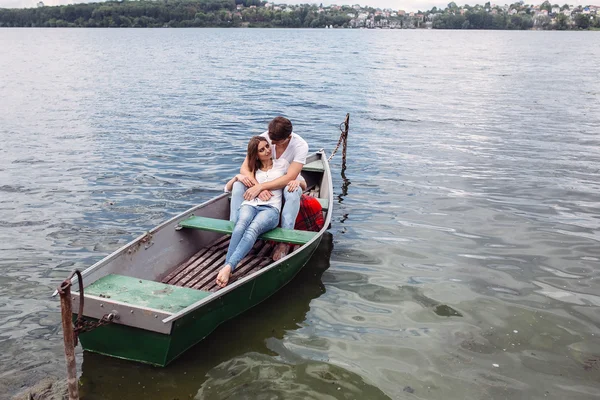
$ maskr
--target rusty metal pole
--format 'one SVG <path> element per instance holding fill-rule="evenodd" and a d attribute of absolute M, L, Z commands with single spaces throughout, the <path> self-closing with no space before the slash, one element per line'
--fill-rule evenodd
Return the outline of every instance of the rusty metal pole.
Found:
<path fill-rule="evenodd" d="M 65 350 L 65 355 L 67 367 L 68 389 L 69 400 L 79 400 L 78 385 L 75 354 L 75 340 L 72 316 L 71 287 L 71 281 L 69 278 L 62 283 L 58 290 L 60 296 L 64 344 Z"/>

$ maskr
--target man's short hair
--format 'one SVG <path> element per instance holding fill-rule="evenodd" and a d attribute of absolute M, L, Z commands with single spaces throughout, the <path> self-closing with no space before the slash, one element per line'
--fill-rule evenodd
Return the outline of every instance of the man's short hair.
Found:
<path fill-rule="evenodd" d="M 288 138 L 292 134 L 293 128 L 292 124 L 290 120 L 282 116 L 278 116 L 271 121 L 268 126 L 268 134 L 270 139 L 275 141 L 284 140 Z"/>

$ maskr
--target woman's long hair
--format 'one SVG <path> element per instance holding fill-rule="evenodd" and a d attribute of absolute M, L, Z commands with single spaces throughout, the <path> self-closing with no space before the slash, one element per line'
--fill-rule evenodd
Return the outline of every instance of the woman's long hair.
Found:
<path fill-rule="evenodd" d="M 252 173 L 256 173 L 256 171 L 262 167 L 262 163 L 258 156 L 258 146 L 261 141 L 268 142 L 266 138 L 261 136 L 253 136 L 249 141 L 247 150 L 248 166 Z"/>

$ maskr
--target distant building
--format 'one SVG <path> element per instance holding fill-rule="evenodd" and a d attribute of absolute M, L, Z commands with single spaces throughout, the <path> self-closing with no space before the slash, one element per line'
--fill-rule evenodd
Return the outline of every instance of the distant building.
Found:
<path fill-rule="evenodd" d="M 44 7 L 44 3 L 41 1 L 37 3 L 37 7 L 39 8 Z"/>
<path fill-rule="evenodd" d="M 406 12 L 403 10 L 398 10 L 397 14 L 399 15 L 397 16 L 404 16 Z"/>
<path fill-rule="evenodd" d="M 552 7 L 551 13 L 552 12 L 553 14 L 557 14 L 560 13 L 560 7 Z"/>

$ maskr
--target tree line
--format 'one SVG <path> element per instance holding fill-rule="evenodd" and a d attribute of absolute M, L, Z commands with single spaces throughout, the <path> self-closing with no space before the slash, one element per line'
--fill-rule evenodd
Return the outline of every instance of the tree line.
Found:
<path fill-rule="evenodd" d="M 341 12 L 318 12 L 317 6 L 307 6 L 295 7 L 292 11 L 278 10 L 264 7 L 265 2 L 260 0 L 161 0 L 155 1 L 141 0 L 139 1 L 112 1 L 101 3 L 87 3 L 61 6 L 20 9 L 0 9 L 0 27 L 236 27 L 247 26 L 276 27 L 304 27 L 317 28 L 331 25 L 341 27 L 346 25 L 351 18 Z M 238 10 L 238 5 L 245 6 Z"/>
<path fill-rule="evenodd" d="M 452 1 L 445 9 L 439 9 L 435 7 L 423 14 L 431 18 L 433 29 L 481 29 L 522 30 L 534 28 L 534 24 L 541 29 L 556 30 L 579 29 L 600 28 L 600 18 L 595 15 L 584 14 L 580 12 L 582 7 L 578 6 L 572 19 L 563 13 L 552 15 L 541 15 L 535 16 L 531 6 L 519 2 L 510 5 L 509 9 L 517 12 L 512 15 L 497 6 L 492 7 L 489 2 L 482 6 L 478 5 L 471 7 L 467 5 L 459 7 Z M 553 8 L 560 8 L 560 12 L 570 7 L 566 4 L 561 7 L 546 0 L 540 5 L 540 10 L 545 10 L 551 13 Z"/>

